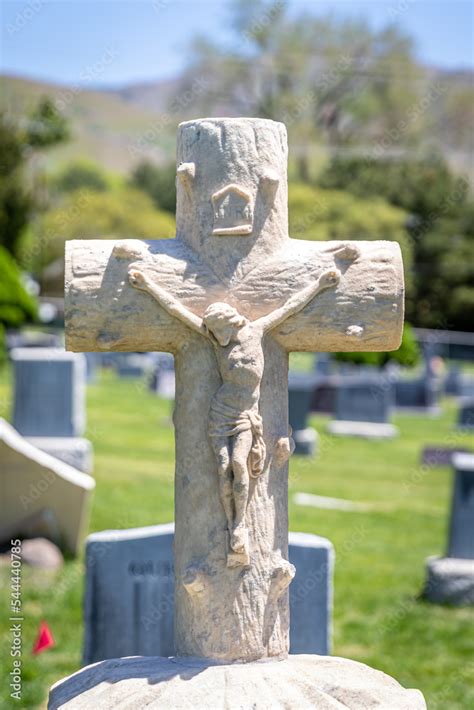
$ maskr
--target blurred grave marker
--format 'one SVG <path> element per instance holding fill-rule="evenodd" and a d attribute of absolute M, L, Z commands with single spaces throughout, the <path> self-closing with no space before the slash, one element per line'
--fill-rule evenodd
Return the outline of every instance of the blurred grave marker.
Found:
<path fill-rule="evenodd" d="M 104 659 L 135 655 L 154 656 L 171 656 L 175 654 L 174 631 L 174 565 L 173 557 L 174 523 L 142 528 L 104 531 L 90 535 L 86 542 L 85 625 L 83 661 L 87 665 Z M 330 654 L 331 640 L 334 551 L 329 540 L 310 534 L 289 532 L 289 558 L 296 568 L 295 577 L 290 589 L 290 653 Z"/>
<path fill-rule="evenodd" d="M 391 389 L 382 376 L 350 376 L 342 378 L 336 393 L 336 406 L 335 419 L 328 424 L 328 431 L 333 434 L 338 435 L 360 436 L 370 438 L 393 438 L 398 432 L 397 428 L 389 423 L 392 401 Z"/>
<path fill-rule="evenodd" d="M 427 575 L 424 592 L 425 597 L 433 602 L 459 605 L 474 604 L 474 455 L 463 453 L 454 453 L 452 460 L 455 473 L 454 478 L 447 552 L 445 557 L 429 557 L 426 563 Z"/>

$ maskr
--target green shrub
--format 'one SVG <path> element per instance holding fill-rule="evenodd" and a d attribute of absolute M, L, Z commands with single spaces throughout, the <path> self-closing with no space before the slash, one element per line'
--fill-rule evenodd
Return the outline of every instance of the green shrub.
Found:
<path fill-rule="evenodd" d="M 467 182 L 462 178 L 453 175 L 445 161 L 440 157 L 435 155 L 417 159 L 375 159 L 362 156 L 333 158 L 321 177 L 319 183 L 323 188 L 346 190 L 359 197 L 382 197 L 391 203 L 422 219 L 432 218 L 441 211 L 444 216 L 456 214 L 459 206 L 467 197 Z"/>
<path fill-rule="evenodd" d="M 37 313 L 36 304 L 34 299 L 25 289 L 22 284 L 19 270 L 14 260 L 5 248 L 0 246 L 0 361 L 5 357 L 5 332 L 6 328 L 17 328 L 29 321 L 35 320 Z"/>
<path fill-rule="evenodd" d="M 405 271 L 407 299 L 411 297 L 412 289 L 412 273 L 411 268 L 413 257 L 412 241 L 406 230 L 407 215 L 404 211 L 389 204 L 385 200 L 378 198 L 366 199 L 358 198 L 347 192 L 317 188 L 302 183 L 289 183 L 289 220 L 291 237 L 317 241 L 334 240 L 386 240 L 399 242 L 402 251 Z"/>
<path fill-rule="evenodd" d="M 148 161 L 143 161 L 133 170 L 130 180 L 130 185 L 135 188 L 142 190 L 150 196 L 158 208 L 171 212 L 174 216 L 176 208 L 176 167 L 174 162 L 164 166 L 158 166 Z"/>
<path fill-rule="evenodd" d="M 88 190 L 81 190 L 68 194 L 60 205 L 46 213 L 38 223 L 25 242 L 22 258 L 34 272 L 40 274 L 43 268 L 64 255 L 64 245 L 67 240 L 74 239 L 136 238 L 151 239 L 167 238 L 175 234 L 175 220 L 167 213 L 156 209 L 151 199 L 141 191 L 124 188 L 108 192 L 99 192 Z"/>
<path fill-rule="evenodd" d="M 78 160 L 67 164 L 54 179 L 54 183 L 57 189 L 61 192 L 73 192 L 79 189 L 88 189 L 94 191 L 103 191 L 107 189 L 108 185 L 107 178 L 99 166 L 90 161 L 82 160 Z"/>
<path fill-rule="evenodd" d="M 474 317 L 474 204 L 470 200 L 467 180 L 452 173 L 445 161 L 436 156 L 422 159 L 384 160 L 371 160 L 363 157 L 345 158 L 335 157 L 321 177 L 323 187 L 345 189 L 357 197 L 383 196 L 391 203 L 406 210 L 411 215 L 407 228 L 413 247 L 413 296 L 407 301 L 407 314 L 412 323 L 422 327 L 472 331 Z"/>

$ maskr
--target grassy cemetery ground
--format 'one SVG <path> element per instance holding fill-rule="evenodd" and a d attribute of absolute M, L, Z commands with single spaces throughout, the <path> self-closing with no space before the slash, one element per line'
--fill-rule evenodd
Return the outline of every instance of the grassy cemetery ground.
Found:
<path fill-rule="evenodd" d="M 417 598 L 423 582 L 425 557 L 444 552 L 452 478 L 450 468 L 422 468 L 419 457 L 424 444 L 453 445 L 473 445 L 468 436 L 454 433 L 456 405 L 447 402 L 440 417 L 430 420 L 409 415 L 395 417 L 401 436 L 390 442 L 371 442 L 353 439 L 336 439 L 324 434 L 327 417 L 314 417 L 312 422 L 321 434 L 321 453 L 317 459 L 293 458 L 290 469 L 290 529 L 315 533 L 332 539 L 336 550 L 334 617 L 334 654 L 365 662 L 396 677 L 404 686 L 421 688 L 431 710 L 459 710 L 474 707 L 472 609 L 434 607 Z M 141 381 L 119 379 L 107 372 L 88 389 L 88 429 L 86 435 L 94 443 L 96 488 L 90 527 L 90 531 L 165 523 L 173 519 L 173 476 L 174 446 L 170 404 L 151 395 Z M 70 559 L 55 580 L 24 567 L 22 580 L 24 621 L 23 633 L 24 689 L 22 703 L 10 701 L 7 683 L 3 684 L 0 707 L 32 708 L 44 705 L 47 689 L 55 681 L 81 666 L 83 561 Z M 291 500 L 296 491 L 351 500 L 368 506 L 366 512 L 346 512 L 298 506 Z M 9 657 L 8 617 L 9 567 L 0 568 L 2 587 L 2 658 Z M 56 640 L 56 647 L 35 657 L 30 652 L 41 619 L 47 619 Z M 8 417 L 10 409 L 10 387 L 8 370 L 0 370 L 0 416 Z"/>

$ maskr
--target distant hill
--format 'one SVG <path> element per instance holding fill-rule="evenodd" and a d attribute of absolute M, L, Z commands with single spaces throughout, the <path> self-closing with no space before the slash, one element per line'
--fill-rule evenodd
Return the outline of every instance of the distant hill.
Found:
<path fill-rule="evenodd" d="M 170 101 L 179 89 L 180 79 L 170 79 L 172 80 L 154 81 L 129 84 L 121 88 L 110 89 L 108 93 L 117 97 L 130 104 L 158 113 L 166 113 Z"/>
<path fill-rule="evenodd" d="M 182 120 L 195 117 L 197 111 L 192 102 L 179 109 L 170 109 L 172 98 L 180 94 L 181 79 L 134 83 L 117 88 L 83 89 L 77 86 L 65 86 L 13 76 L 0 76 L 0 110 L 5 110 L 15 117 L 21 117 L 45 94 L 53 98 L 71 122 L 72 140 L 45 153 L 45 166 L 53 170 L 64 161 L 79 157 L 93 159 L 112 172 L 127 173 L 136 162 L 145 157 L 158 163 L 167 163 L 175 158 L 176 125 Z M 425 143 L 434 149 L 442 151 L 455 169 L 474 178 L 473 113 L 473 71 L 450 71 L 424 67 L 424 72 L 430 86 L 440 86 L 441 100 L 433 102 L 427 112 Z M 225 103 L 219 107 L 219 115 L 235 115 L 233 108 Z M 326 145 L 311 148 L 326 156 Z M 361 147 L 355 146 L 351 150 L 357 151 Z"/>
<path fill-rule="evenodd" d="M 94 160 L 110 170 L 124 173 L 145 154 L 157 162 L 165 162 L 174 158 L 176 123 L 181 119 L 172 117 L 164 112 L 169 91 L 166 81 L 161 91 L 160 83 L 144 86 L 128 87 L 118 90 L 92 90 L 60 85 L 11 76 L 0 76 L 0 108 L 15 117 L 20 117 L 30 110 L 41 96 L 49 95 L 71 121 L 72 139 L 67 143 L 51 150 L 45 156 L 46 167 L 53 168 L 70 159 L 84 156 Z"/>

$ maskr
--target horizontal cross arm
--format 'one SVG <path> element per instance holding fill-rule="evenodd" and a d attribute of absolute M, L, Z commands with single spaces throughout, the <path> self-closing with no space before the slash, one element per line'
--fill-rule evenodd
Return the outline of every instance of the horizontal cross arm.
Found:
<path fill-rule="evenodd" d="M 398 243 L 384 241 L 372 241 L 355 243 L 287 241 L 286 246 L 231 278 L 219 278 L 196 253 L 177 239 L 152 242 L 139 241 L 78 240 L 67 242 L 65 291 L 66 347 L 74 351 L 177 351 L 189 337 L 189 326 L 171 315 L 151 296 L 132 287 L 128 275 L 129 267 L 138 267 L 161 288 L 195 316 L 198 323 L 208 305 L 215 301 L 225 301 L 251 320 L 266 318 L 274 327 L 272 334 L 287 351 L 382 351 L 398 349 L 403 327 L 404 301 L 403 265 Z M 315 286 L 323 273 L 335 269 L 341 274 L 337 284 L 320 292 L 298 312 L 288 307 Z M 271 318 L 275 311 L 288 314 L 287 318 Z"/>

